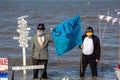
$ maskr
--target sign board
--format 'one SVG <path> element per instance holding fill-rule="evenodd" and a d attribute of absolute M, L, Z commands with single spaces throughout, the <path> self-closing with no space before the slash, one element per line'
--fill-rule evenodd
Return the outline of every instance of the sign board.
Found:
<path fill-rule="evenodd" d="M 8 80 L 8 58 L 0 58 L 0 80 Z"/>
<path fill-rule="evenodd" d="M 16 66 L 12 67 L 12 70 L 21 70 L 34 69 L 44 69 L 44 65 L 35 65 L 31 66 Z"/>

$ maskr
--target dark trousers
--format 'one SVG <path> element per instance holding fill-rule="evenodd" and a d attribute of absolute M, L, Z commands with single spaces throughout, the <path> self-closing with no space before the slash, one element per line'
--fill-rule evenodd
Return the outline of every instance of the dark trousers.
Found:
<path fill-rule="evenodd" d="M 94 59 L 90 58 L 90 56 L 85 55 L 87 56 L 84 55 L 81 60 L 80 65 L 80 77 L 84 77 L 87 65 L 89 64 L 90 66 L 91 71 L 92 75 L 93 76 L 97 76 L 97 63 L 95 59 L 93 60 Z"/>
<path fill-rule="evenodd" d="M 33 71 L 34 75 L 33 73 L 33 78 L 38 78 L 38 76 L 39 70 L 40 70 L 41 74 L 41 78 L 40 79 L 44 78 L 42 79 L 47 79 L 47 66 L 48 60 L 42 60 L 32 59 L 32 64 L 35 65 L 44 65 L 44 69 L 38 69 L 34 69 Z"/>

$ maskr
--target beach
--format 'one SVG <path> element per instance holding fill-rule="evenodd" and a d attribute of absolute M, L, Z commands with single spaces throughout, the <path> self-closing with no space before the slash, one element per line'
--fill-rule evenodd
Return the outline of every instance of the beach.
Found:
<path fill-rule="evenodd" d="M 106 0 L 108 1 L 100 0 L 73 0 L 75 1 L 69 0 L 64 0 L 66 1 L 58 0 L 34 0 L 36 1 L 29 0 L 31 1 L 25 0 L 20 1 L 14 0 L 0 0 L 0 57 L 3 58 L 8 58 L 9 69 L 8 73 L 9 75 L 9 79 L 11 80 L 12 74 L 12 66 L 14 65 L 18 66 L 22 66 L 22 49 L 19 45 L 18 41 L 13 39 L 13 37 L 18 36 L 20 35 L 16 31 L 18 27 L 17 20 L 18 22 L 17 18 L 21 16 L 28 15 L 28 18 L 26 18 L 28 26 L 29 27 L 31 28 L 30 32 L 30 36 L 36 35 L 36 30 L 37 24 L 41 22 L 45 24 L 47 34 L 51 31 L 48 29 L 53 28 L 57 26 L 58 24 L 75 16 L 79 14 L 81 16 L 81 20 L 82 32 L 84 35 L 85 31 L 85 30 L 88 26 L 92 26 L 94 28 L 94 32 L 100 39 L 103 34 L 104 27 L 105 25 L 105 21 L 101 21 L 100 23 L 100 27 L 99 27 L 98 18 L 98 12 L 102 15 L 107 15 L 108 9 L 109 11 L 109 15 L 113 17 L 117 17 L 120 18 L 120 16 L 116 14 L 115 10 L 120 8 L 120 0 Z M 80 78 L 80 68 L 81 50 L 77 47 L 62 56 L 60 56 L 56 55 L 56 51 L 55 47 L 53 43 L 50 44 L 49 48 L 49 52 L 48 73 L 48 78 L 51 80 L 60 80 L 61 77 L 68 76 L 70 80 L 116 80 L 116 77 L 114 68 L 116 68 L 118 64 L 118 49 L 119 45 L 118 43 L 119 24 L 117 23 L 116 22 L 113 26 L 111 21 L 106 26 L 106 30 L 103 41 L 101 44 L 102 51 L 101 52 L 101 58 L 99 63 L 98 64 L 98 77 L 91 77 L 91 72 L 89 66 L 87 68 L 86 73 L 86 77 L 84 78 Z M 27 58 L 27 65 L 32 65 L 31 60 L 30 50 L 30 46 L 26 48 Z M 14 80 L 22 80 L 22 71 L 15 71 L 15 73 Z M 27 76 L 28 80 L 32 80 L 33 74 L 32 70 L 27 70 Z M 99 34 L 99 29 L 100 28 L 101 32 Z M 30 42 L 29 40 L 29 46 Z"/>

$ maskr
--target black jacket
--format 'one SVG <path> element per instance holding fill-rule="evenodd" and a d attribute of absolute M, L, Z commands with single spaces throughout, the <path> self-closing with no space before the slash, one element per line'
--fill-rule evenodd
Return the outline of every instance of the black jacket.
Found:
<path fill-rule="evenodd" d="M 93 55 L 92 53 L 89 57 L 91 58 L 89 59 L 95 60 L 96 59 L 100 60 L 100 52 L 101 54 L 100 42 L 99 38 L 95 35 L 92 35 L 93 42 L 94 48 Z M 86 37 L 88 36 L 84 35 L 82 37 L 82 43 L 84 41 L 85 37 Z M 83 52 L 82 55 L 83 56 L 84 56 Z M 80 44 L 79 48 L 81 46 Z"/>

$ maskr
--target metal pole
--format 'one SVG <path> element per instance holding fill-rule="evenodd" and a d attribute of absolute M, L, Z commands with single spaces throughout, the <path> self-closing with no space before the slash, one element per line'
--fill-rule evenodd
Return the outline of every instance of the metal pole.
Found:
<path fill-rule="evenodd" d="M 105 34 L 107 27 L 107 22 L 105 22 L 105 24 L 102 37 L 101 42 L 101 46 L 103 43 L 103 41 Z M 109 9 L 108 7 L 107 16 L 109 16 L 109 12 L 110 14 Z"/>
<path fill-rule="evenodd" d="M 60 57 L 58 55 L 58 73 L 59 79 L 61 79 L 60 72 L 60 66 L 61 62 L 60 61 Z"/>
<path fill-rule="evenodd" d="M 12 73 L 12 77 L 11 80 L 14 80 L 14 75 L 15 71 L 13 69 Z M 12 65 L 15 66 L 15 65 L 16 64 Z"/>
<path fill-rule="evenodd" d="M 119 58 L 118 56 L 119 62 L 120 65 L 120 19 L 119 21 L 119 36 L 118 34 L 119 38 L 119 47 L 118 45 L 119 49 L 118 47 L 119 51 L 118 53 L 119 55 L 118 54 Z"/>
<path fill-rule="evenodd" d="M 101 45 L 103 45 L 103 42 L 105 34 L 107 27 L 107 22 L 106 22 L 104 27 L 103 34 L 101 40 Z"/>
<path fill-rule="evenodd" d="M 23 66 L 26 66 L 26 52 L 25 47 L 21 48 L 23 49 Z M 27 74 L 26 70 L 23 70 L 23 80 L 27 80 Z"/>
<path fill-rule="evenodd" d="M 100 12 L 99 10 L 98 12 L 98 20 L 99 32 L 99 36 L 101 48 L 101 53 L 102 53 L 102 41 L 101 32 L 100 23 L 101 23 L 99 18 Z M 102 73 L 102 77 L 104 75 L 103 70 L 103 59 L 102 55 L 101 56 L 100 65 Z"/>
<path fill-rule="evenodd" d="M 101 35 L 100 24 L 100 19 L 99 18 L 100 12 L 98 10 L 98 23 L 99 29 L 99 33 L 100 43 L 101 41 Z"/>

